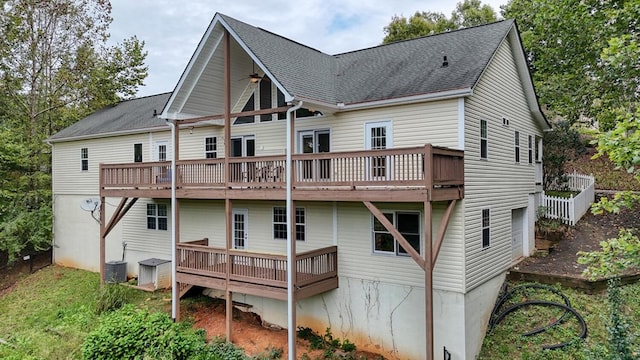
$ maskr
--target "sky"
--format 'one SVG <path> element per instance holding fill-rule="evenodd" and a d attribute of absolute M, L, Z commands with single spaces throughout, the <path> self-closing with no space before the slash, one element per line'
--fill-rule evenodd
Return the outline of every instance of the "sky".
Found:
<path fill-rule="evenodd" d="M 427 11 L 440 12 L 449 17 L 459 0 L 306 0 L 302 1 L 260 0 L 111 0 L 113 21 L 110 28 L 110 44 L 116 44 L 135 35 L 140 40 L 145 42 L 145 48 L 148 53 L 146 63 L 149 68 L 145 85 L 139 88 L 138 97 L 172 91 L 177 83 L 197 45 L 217 11 L 254 26 L 262 28 L 329 54 L 335 54 L 379 45 L 384 37 L 383 27 L 388 25 L 394 15 L 409 17 L 417 11 Z M 500 7 L 508 0 L 483 0 L 482 3 L 490 5 L 499 13 Z"/>

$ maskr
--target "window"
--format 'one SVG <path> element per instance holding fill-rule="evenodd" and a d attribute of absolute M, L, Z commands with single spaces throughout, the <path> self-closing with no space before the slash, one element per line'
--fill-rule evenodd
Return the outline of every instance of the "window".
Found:
<path fill-rule="evenodd" d="M 420 253 L 420 212 L 411 212 L 399 211 L 397 212 L 383 212 L 384 216 L 391 222 L 416 251 Z M 373 217 L 373 241 L 374 253 L 379 253 L 399 255 L 407 255 L 407 253 L 392 235 L 382 224 L 377 218 Z"/>
<path fill-rule="evenodd" d="M 529 164 L 533 164 L 533 138 L 530 134 L 528 137 L 528 162 Z"/>
<path fill-rule="evenodd" d="M 266 80 L 264 81 L 260 81 L 259 87 L 260 97 L 259 95 L 260 103 L 260 109 L 268 109 L 272 108 L 271 82 Z M 272 114 L 263 114 L 259 116 L 261 122 L 268 121 L 272 121 Z"/>
<path fill-rule="evenodd" d="M 158 144 L 157 147 L 158 161 L 162 162 L 167 161 L 167 145 L 165 144 Z"/>
<path fill-rule="evenodd" d="M 205 158 L 210 159 L 217 158 L 217 141 L 216 137 L 205 137 Z"/>
<path fill-rule="evenodd" d="M 168 219 L 167 218 L 167 204 L 147 204 L 147 229 L 156 230 L 167 230 Z"/>
<path fill-rule="evenodd" d="M 142 145 L 141 143 L 138 143 L 134 144 L 134 162 L 142 162 L 143 157 L 142 152 Z"/>
<path fill-rule="evenodd" d="M 242 112 L 254 111 L 255 110 L 255 106 L 254 104 L 255 100 L 255 96 L 253 93 L 245 105 L 242 109 Z M 234 125 L 252 123 L 254 122 L 254 116 L 241 116 L 243 117 L 239 117 L 235 120 Z"/>
<path fill-rule="evenodd" d="M 482 249 L 486 248 L 490 246 L 490 210 L 488 209 L 483 209 L 482 212 Z"/>
<path fill-rule="evenodd" d="M 514 141 L 515 147 L 514 149 L 515 153 L 515 161 L 516 163 L 520 163 L 520 135 L 518 131 L 515 131 L 515 137 Z"/>
<path fill-rule="evenodd" d="M 88 171 L 88 163 L 89 159 L 88 154 L 88 148 L 81 148 L 81 170 L 84 171 Z"/>
<path fill-rule="evenodd" d="M 488 125 L 486 120 L 480 120 L 480 158 L 483 159 L 487 159 L 488 155 Z"/>
<path fill-rule="evenodd" d="M 273 233 L 274 239 L 287 240 L 286 207 L 273 207 Z M 306 237 L 306 221 L 305 210 L 304 208 L 296 207 L 295 221 L 296 221 L 295 228 L 296 226 L 296 240 L 301 241 L 305 241 Z"/>

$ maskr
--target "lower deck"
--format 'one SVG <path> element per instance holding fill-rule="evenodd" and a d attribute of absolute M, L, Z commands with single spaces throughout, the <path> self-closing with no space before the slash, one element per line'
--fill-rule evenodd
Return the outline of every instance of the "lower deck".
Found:
<path fill-rule="evenodd" d="M 287 257 L 283 255 L 211 247 L 202 244 L 182 243 L 177 245 L 176 257 L 177 283 L 186 284 L 282 300 L 287 300 L 288 275 L 287 270 Z M 302 299 L 334 289 L 338 287 L 338 253 L 336 245 L 319 249 L 297 254 L 295 259 L 296 271 L 294 275 L 295 293 L 296 299 Z"/>

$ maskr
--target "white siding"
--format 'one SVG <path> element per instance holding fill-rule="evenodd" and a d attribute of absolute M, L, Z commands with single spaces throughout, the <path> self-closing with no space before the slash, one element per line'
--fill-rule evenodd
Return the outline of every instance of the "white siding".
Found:
<path fill-rule="evenodd" d="M 527 148 L 527 135 L 542 135 L 541 130 L 537 126 L 528 107 L 508 40 L 504 41 L 474 90 L 474 94 L 465 101 L 465 189 L 464 210 L 466 291 L 470 290 L 508 268 L 511 264 L 511 210 L 528 206 L 528 194 L 535 192 L 535 166 L 528 163 Z M 491 246 L 482 250 L 481 229 L 481 210 L 487 208 L 491 210 Z M 488 160 L 480 160 L 480 119 L 488 122 Z M 521 152 L 519 165 L 515 163 L 514 146 L 514 132 L 519 130 Z M 503 116 L 510 121 L 508 126 L 503 125 Z"/>

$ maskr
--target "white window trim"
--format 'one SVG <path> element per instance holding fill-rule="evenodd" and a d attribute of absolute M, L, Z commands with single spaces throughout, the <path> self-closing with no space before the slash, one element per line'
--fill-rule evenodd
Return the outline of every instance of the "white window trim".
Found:
<path fill-rule="evenodd" d="M 489 127 L 489 123 L 487 120 L 481 119 L 480 118 L 479 145 L 479 154 L 480 154 L 479 158 L 482 160 L 488 160 L 489 158 L 488 154 L 489 146 L 488 141 Z M 482 140 L 484 140 L 486 144 L 486 146 L 485 157 L 482 156 Z M 483 122 L 485 124 L 486 134 L 485 138 L 482 135 L 482 126 Z"/>
<path fill-rule="evenodd" d="M 491 232 L 492 234 L 491 227 L 491 209 L 482 209 L 481 212 L 480 222 L 481 224 L 481 230 L 480 234 L 481 242 L 481 246 L 483 250 L 491 247 L 491 237 L 492 239 Z M 484 242 L 484 230 L 488 229 L 488 243 L 485 247 Z M 484 212 L 487 211 L 488 213 L 488 225 L 485 227 L 483 223 L 484 219 Z"/>
<path fill-rule="evenodd" d="M 80 156 L 81 160 L 81 171 L 84 172 L 88 172 L 89 170 L 89 152 L 88 147 L 83 147 L 82 149 L 81 147 L 81 152 Z M 85 167 L 85 161 L 86 163 L 86 170 Z"/>
<path fill-rule="evenodd" d="M 167 204 L 157 203 L 147 203 L 147 211 L 146 218 L 147 222 L 146 226 L 147 230 L 163 231 L 167 231 L 169 227 L 169 220 L 168 216 L 169 212 L 169 208 Z M 159 219 L 166 219 L 167 229 L 159 229 Z M 166 207 L 166 214 L 168 215 L 162 216 L 159 215 L 159 209 L 160 205 Z M 148 218 L 155 218 L 155 228 L 149 228 Z M 155 211 L 155 215 L 149 215 L 148 212 L 149 206 L 153 206 Z"/>
<path fill-rule="evenodd" d="M 534 139 L 532 135 L 528 135 L 527 140 L 528 138 L 528 153 L 527 151 L 528 161 L 529 165 L 533 165 L 535 159 L 534 158 Z"/>
<path fill-rule="evenodd" d="M 400 253 L 399 250 L 401 246 L 396 238 L 394 236 L 394 252 L 375 250 L 375 231 L 374 226 L 376 219 L 372 214 L 371 219 L 371 223 L 370 227 L 371 231 L 371 240 L 372 254 L 377 255 L 388 256 L 405 258 L 406 257 L 410 257 L 409 253 Z M 418 210 L 380 210 L 383 215 L 387 213 L 393 213 L 394 219 L 393 225 L 397 228 L 397 213 L 406 213 L 417 214 L 419 218 L 419 227 L 418 231 L 419 239 L 419 245 L 417 250 L 422 256 L 423 252 L 423 242 L 424 244 L 423 233 L 422 212 Z M 384 232 L 388 233 L 385 228 Z"/>
<path fill-rule="evenodd" d="M 288 230 L 286 227 L 287 222 L 286 221 L 286 207 L 282 206 L 274 206 L 272 209 L 272 234 L 274 240 L 287 240 L 286 237 Z M 296 222 L 294 226 L 296 229 L 295 233 L 296 241 L 302 241 L 302 242 L 306 241 L 307 235 L 306 216 L 307 218 L 306 208 L 302 207 L 296 207 Z M 285 222 L 275 222 L 274 217 L 276 209 L 285 209 Z M 275 237 L 275 224 L 285 225 L 285 237 L 281 238 Z M 304 226 L 304 239 L 298 239 L 297 234 L 297 226 Z M 297 211 L 302 209 L 304 217 L 304 223 L 297 223 Z"/>
<path fill-rule="evenodd" d="M 515 130 L 514 135 L 514 160 L 516 164 L 520 164 L 522 162 L 521 155 L 520 132 Z"/>
<path fill-rule="evenodd" d="M 218 149 L 217 136 L 208 136 L 204 137 L 204 158 L 207 159 L 211 159 L 206 156 L 209 154 L 213 154 L 215 155 L 211 158 L 217 158 Z M 207 140 L 209 139 L 214 139 L 215 149 L 213 150 L 207 150 Z"/>

